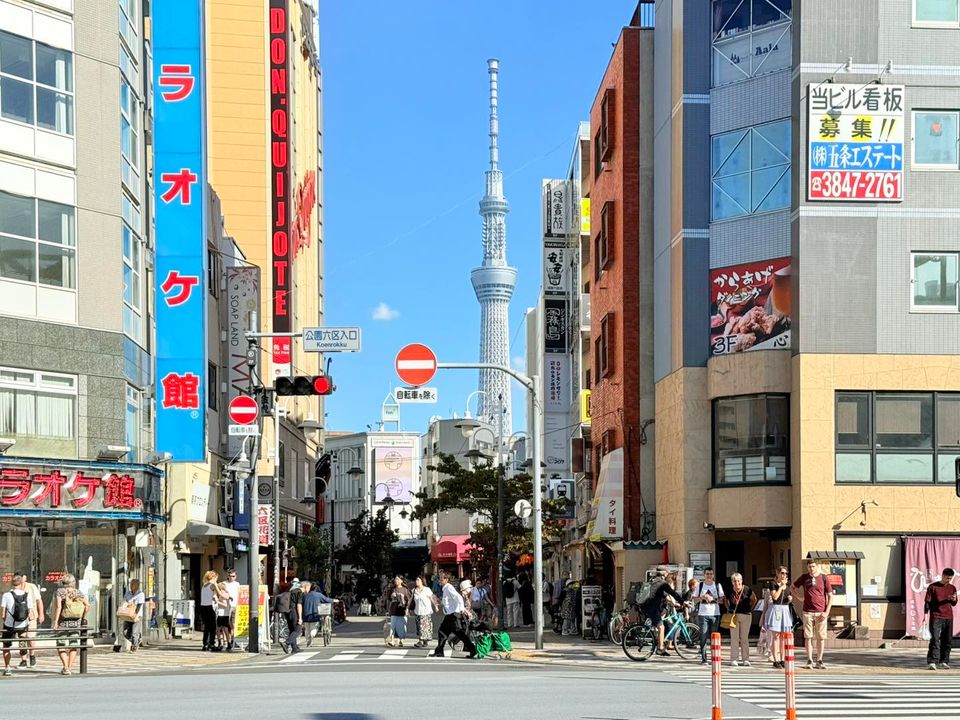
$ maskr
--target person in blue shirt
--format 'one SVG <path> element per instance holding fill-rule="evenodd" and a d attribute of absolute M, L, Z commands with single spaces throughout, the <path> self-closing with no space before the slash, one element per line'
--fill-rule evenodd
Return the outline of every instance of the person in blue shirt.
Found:
<path fill-rule="evenodd" d="M 319 606 L 322 604 L 332 604 L 334 600 L 322 593 L 318 583 L 310 586 L 309 591 L 305 593 L 303 603 L 303 613 L 305 628 L 306 644 L 308 647 L 312 645 L 312 641 L 323 619 L 319 614 Z"/>

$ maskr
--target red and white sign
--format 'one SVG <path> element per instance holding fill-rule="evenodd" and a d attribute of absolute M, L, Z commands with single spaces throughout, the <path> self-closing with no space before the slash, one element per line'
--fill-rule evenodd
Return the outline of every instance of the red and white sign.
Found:
<path fill-rule="evenodd" d="M 232 423 L 246 425 L 254 423 L 259 415 L 259 405 L 255 399 L 247 395 L 239 395 L 231 400 L 228 410 L 229 417 Z"/>
<path fill-rule="evenodd" d="M 397 374 L 404 383 L 411 386 L 420 386 L 430 382 L 436 373 L 437 365 L 436 357 L 433 351 L 425 345 L 415 343 L 408 345 L 401 349 L 396 358 L 395 365 Z"/>

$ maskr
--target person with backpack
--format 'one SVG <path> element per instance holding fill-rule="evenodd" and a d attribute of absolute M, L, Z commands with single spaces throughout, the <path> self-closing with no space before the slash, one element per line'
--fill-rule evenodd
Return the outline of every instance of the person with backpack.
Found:
<path fill-rule="evenodd" d="M 30 621 L 30 596 L 25 587 L 25 577 L 20 574 L 15 574 L 12 579 L 11 589 L 0 598 L 0 611 L 3 615 L 2 646 L 2 653 L 4 664 L 3 675 L 8 676 L 12 674 L 10 667 L 11 655 L 10 648 L 14 638 L 18 640 L 27 638 Z"/>
<path fill-rule="evenodd" d="M 701 664 L 707 664 L 709 661 L 706 654 L 706 648 L 710 641 L 711 634 L 715 632 L 719 633 L 721 616 L 720 605 L 725 598 L 722 586 L 715 580 L 715 571 L 711 566 L 704 569 L 704 578 L 694 590 L 692 600 L 698 608 L 697 615 L 700 632 L 700 644 Z"/>
<path fill-rule="evenodd" d="M 86 615 L 89 610 L 89 604 L 86 596 L 77 589 L 75 576 L 70 573 L 64 573 L 61 579 L 61 587 L 56 590 L 53 623 L 53 628 L 56 632 L 58 652 L 63 667 L 61 671 L 61 675 L 70 675 L 81 643 L 78 631 L 84 624 Z"/>
<path fill-rule="evenodd" d="M 682 607 L 682 596 L 675 591 L 676 576 L 668 574 L 666 578 L 660 578 L 660 581 L 655 583 L 656 589 L 646 593 L 648 597 L 644 600 L 638 597 L 641 611 L 651 622 L 652 627 L 658 631 L 658 647 L 656 651 L 658 655 L 666 655 L 667 653 L 664 647 L 665 631 L 663 613 L 665 603 L 671 602 Z"/>
<path fill-rule="evenodd" d="M 506 578 L 502 584 L 503 595 L 505 600 L 505 616 L 503 622 L 503 628 L 514 628 L 520 626 L 521 614 L 519 591 L 520 586 L 515 578 Z"/>

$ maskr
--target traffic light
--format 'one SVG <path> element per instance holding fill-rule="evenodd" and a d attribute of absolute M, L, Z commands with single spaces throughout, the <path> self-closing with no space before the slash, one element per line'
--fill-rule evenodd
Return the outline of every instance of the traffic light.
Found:
<path fill-rule="evenodd" d="M 322 375 L 320 376 L 302 376 L 280 377 L 276 378 L 274 388 L 277 396 L 306 396 L 329 395 L 336 389 L 331 376 Z"/>

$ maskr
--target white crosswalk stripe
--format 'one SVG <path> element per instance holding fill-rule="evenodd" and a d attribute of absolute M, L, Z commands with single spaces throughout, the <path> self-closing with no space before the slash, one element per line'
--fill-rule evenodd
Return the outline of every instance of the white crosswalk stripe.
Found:
<path fill-rule="evenodd" d="M 922 717 L 935 717 L 939 720 L 960 720 L 960 673 L 945 671 L 919 675 L 909 674 L 861 676 L 799 673 L 796 678 L 797 696 L 797 715 L 805 720 L 845 720 L 858 719 L 911 720 Z M 722 674 L 722 694 L 759 706 L 782 719 L 785 706 L 783 674 L 764 672 L 745 672 L 741 670 Z M 709 672 L 675 671 L 670 674 L 700 685 L 710 687 L 711 679 Z"/>

